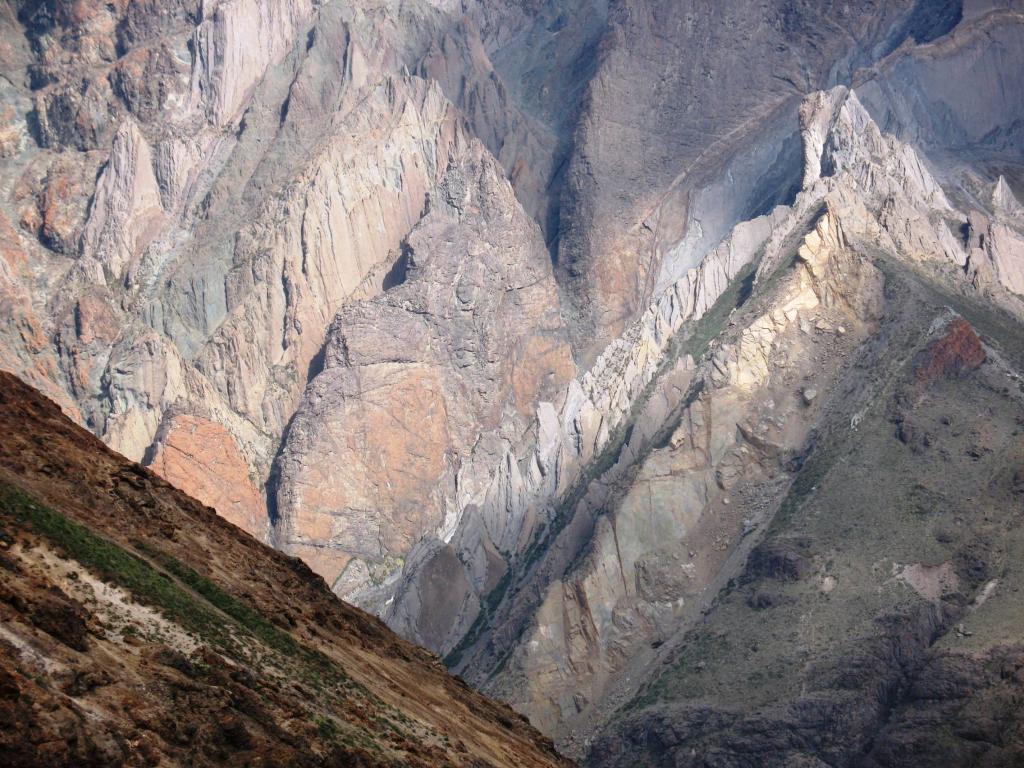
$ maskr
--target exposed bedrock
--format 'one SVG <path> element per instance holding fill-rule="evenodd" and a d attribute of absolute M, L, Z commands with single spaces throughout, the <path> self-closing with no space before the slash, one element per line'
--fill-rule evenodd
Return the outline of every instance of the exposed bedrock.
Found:
<path fill-rule="evenodd" d="M 38 386 L 113 448 L 147 463 L 234 523 L 305 560 L 340 594 L 380 614 L 401 634 L 438 652 L 469 681 L 512 702 L 575 754 L 606 764 L 676 759 L 705 746 L 741 766 L 735 732 L 769 755 L 833 764 L 857 750 L 878 765 L 926 741 L 913 722 L 949 723 L 950 698 L 922 704 L 908 690 L 942 687 L 947 661 L 997 699 L 1014 690 L 993 630 L 972 657 L 932 652 L 987 593 L 999 530 L 972 525 L 966 498 L 942 489 L 944 470 L 984 467 L 972 497 L 1013 510 L 1019 472 L 992 457 L 1011 448 L 1019 367 L 1007 324 L 1024 310 L 1022 7 L 1019 2 L 669 2 L 665 0 L 361 0 L 357 1 L 153 0 L 127 3 L 12 3 L 0 11 L 0 363 Z M 846 436 L 852 462 L 883 456 L 922 487 L 897 489 L 910 508 L 945 508 L 940 520 L 858 543 L 844 561 L 842 536 L 863 516 L 884 533 L 887 507 L 841 506 L 860 489 L 839 485 L 807 521 L 790 526 L 795 497 L 813 497 L 827 436 Z M 847 582 L 871 606 L 819 643 L 803 617 L 842 599 Z M 885 642 L 841 666 L 825 641 L 869 637 L 877 619 Z M 742 629 L 774 615 L 765 664 Z M 728 697 L 757 672 L 790 688 L 756 687 L 751 704 Z M 849 736 L 812 745 L 816 726 L 842 721 Z M 957 398 L 979 406 L 954 426 L 940 420 Z M 743 644 L 721 658 L 706 654 L 739 625 Z M 976 729 L 990 743 L 1003 702 Z M 787 656 L 792 624 L 808 655 Z M 701 670 L 714 668 L 725 682 L 713 691 Z M 966 524 L 977 547 L 951 543 Z"/>
<path fill-rule="evenodd" d="M 400 631 L 446 654 L 448 663 L 478 684 L 514 702 L 541 726 L 563 737 L 563 746 L 583 753 L 587 735 L 631 697 L 657 660 L 739 572 L 751 546 L 772 519 L 832 403 L 829 394 L 851 375 L 861 344 L 871 345 L 883 316 L 881 253 L 951 284 L 953 291 L 991 300 L 1021 316 L 1014 274 L 1024 255 L 1013 243 L 1022 224 L 1012 184 L 986 167 L 941 166 L 941 184 L 932 161 L 878 127 L 854 91 L 841 87 L 807 97 L 798 113 L 803 143 L 803 188 L 792 203 L 736 227 L 718 247 L 674 284 L 552 404 L 541 403 L 531 437 L 508 448 L 486 486 L 456 509 L 454 532 L 416 544 L 395 587 L 363 597 L 384 602 L 384 615 Z M 798 548 L 763 559 L 767 570 L 803 574 L 806 566 Z M 999 220 L 1006 230 L 994 238 L 990 222 Z M 973 205 L 964 205 L 964 190 L 974 190 Z"/>
<path fill-rule="evenodd" d="M 960 21 L 960 2 L 835 3 L 793 2 L 703 4 L 623 0 L 612 4 L 595 74 L 587 90 L 588 107 L 577 128 L 564 191 L 557 270 L 564 289 L 566 315 L 579 356 L 589 363 L 651 299 L 655 288 L 680 277 L 737 224 L 785 201 L 798 185 L 792 164 L 772 167 L 799 149 L 792 115 L 801 98 L 810 91 L 850 80 L 858 68 L 875 64 L 906 40 L 921 41 L 940 36 Z M 666 276 L 665 268 L 682 270 Z"/>
<path fill-rule="evenodd" d="M 568 151 L 592 48 L 607 15 L 603 2 L 541 3 L 525 10 L 519 3 L 333 3 L 236 0 L 167 2 L 62 5 L 17 3 L 5 10 L 0 151 L 3 155 L 5 265 L 2 283 L 11 318 L 1 346 L 3 363 L 55 396 L 106 442 L 133 459 L 155 458 L 170 435 L 181 449 L 195 431 L 178 429 L 174 420 L 187 417 L 221 426 L 248 469 L 227 497 L 248 500 L 253 487 L 261 497 L 284 431 L 322 361 L 328 329 L 345 303 L 374 297 L 393 287 L 407 239 L 441 189 L 451 159 L 476 136 L 498 160 L 518 196 L 504 200 L 519 224 L 515 246 L 535 250 L 537 233 L 526 226 L 532 216 L 550 233 L 556 230 L 559 170 Z M 538 337 L 516 352 L 514 383 L 520 411 L 532 411 L 552 366 L 572 373 L 571 364 L 555 362 L 559 343 Z M 216 473 L 216 458 L 193 446 L 198 476 Z M 179 472 L 175 480 L 206 500 L 202 482 Z M 445 269 L 456 270 L 467 254 L 449 250 Z M 436 374 L 450 380 L 458 365 L 438 362 Z M 496 336 L 515 335 L 511 327 L 478 331 Z M 494 430 L 498 418 L 490 412 L 480 431 Z M 266 531 L 266 503 L 258 529 Z M 586 23 L 566 24 L 577 13 Z"/>
<path fill-rule="evenodd" d="M 774 765 L 936 766 L 1013 765 L 1021 759 L 1019 637 L 1010 628 L 1021 612 L 1014 559 L 1021 545 L 1013 511 L 1022 447 L 1019 434 L 1022 404 L 1018 388 L 1003 385 L 1021 374 L 1020 319 L 993 309 L 987 302 L 886 253 L 873 257 L 886 280 L 878 331 L 850 354 L 850 364 L 830 396 L 771 522 L 745 562 L 705 608 L 700 621 L 678 629 L 596 736 L 586 762 L 595 765 L 699 765 L 708 754 L 725 766 Z M 873 237 L 853 248 L 877 249 Z"/>
<path fill-rule="evenodd" d="M 513 439 L 523 432 L 539 401 L 552 398 L 575 375 L 548 257 L 539 228 L 515 203 L 514 193 L 498 166 L 478 142 L 463 140 L 419 223 L 405 240 L 389 280 L 399 283 L 381 296 L 348 304 L 338 315 L 328 335 L 322 370 L 313 380 L 290 427 L 276 467 L 276 537 L 280 546 L 304 557 L 320 573 L 343 594 L 392 572 L 416 540 L 450 526 L 445 503 L 457 497 L 456 474 L 464 459 L 497 431 Z"/>

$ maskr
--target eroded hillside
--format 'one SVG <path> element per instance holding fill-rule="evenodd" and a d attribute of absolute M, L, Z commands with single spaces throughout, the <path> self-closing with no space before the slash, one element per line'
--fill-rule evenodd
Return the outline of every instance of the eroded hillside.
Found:
<path fill-rule="evenodd" d="M 882 388 L 909 377 L 965 376 L 984 362 L 978 377 L 1005 396 L 972 447 L 958 443 L 931 462 L 902 465 L 886 452 L 869 450 L 860 461 L 927 487 L 938 477 L 977 500 L 969 463 L 951 459 L 955 451 L 1009 457 L 983 469 L 1002 529 L 1013 530 L 1016 497 L 999 483 L 1017 473 L 1022 300 L 1017 276 L 1023 261 L 1021 208 L 1011 186 L 1020 164 L 978 161 L 982 153 L 938 154 L 939 164 L 879 127 L 855 91 L 841 87 L 809 96 L 799 109 L 804 155 L 802 189 L 791 204 L 739 225 L 698 267 L 670 288 L 605 354 L 558 411 L 540 415 L 537 442 L 498 470 L 482 508 L 468 508 L 451 542 L 419 544 L 390 607 L 397 625 L 422 616 L 407 632 L 447 651 L 447 662 L 483 688 L 509 701 L 580 756 L 602 735 L 590 758 L 630 765 L 647 739 L 682 727 L 675 709 L 657 727 L 646 709 L 629 720 L 635 730 L 607 732 L 631 700 L 657 688 L 662 669 L 712 616 L 718 594 L 730 594 L 752 568 L 805 568 L 799 548 L 765 552 L 764 537 L 781 525 L 825 436 L 845 423 L 850 449 L 864 436 L 860 423 Z M 854 696 L 856 715 L 838 714 L 835 745 L 811 743 L 774 756 L 779 762 L 834 753 L 847 762 L 886 721 L 886 693 L 868 711 L 863 692 Z M 845 602 L 833 615 L 800 619 L 822 641 L 815 664 L 843 668 L 850 651 L 827 638 L 848 638 L 854 621 L 885 623 L 905 595 L 855 608 Z M 717 670 L 734 716 L 759 678 L 805 688 L 797 668 L 780 663 L 772 674 L 724 655 Z M 902 569 L 953 568 L 956 552 L 933 564 L 921 530 L 912 531 L 907 546 L 921 545 L 921 559 L 889 555 L 886 582 L 850 585 L 853 593 L 901 584 Z M 889 423 L 869 422 L 869 439 L 921 448 L 929 439 L 903 413 L 888 413 Z M 719 748 L 701 728 L 716 734 L 716 720 L 648 754 L 653 764 L 693 749 L 694 765 Z M 881 542 L 894 543 L 902 532 L 872 501 L 852 499 L 844 515 L 882 514 L 868 526 Z M 998 711 L 1011 730 L 1006 745 L 993 747 L 992 760 L 1017 753 L 1012 730 L 1017 720 L 1012 698 Z M 669 700 L 695 708 L 705 695 L 685 682 L 670 688 Z M 920 656 L 953 625 L 943 622 L 916 640 Z M 989 648 L 1013 647 L 1019 638 L 1006 627 L 988 638 Z M 742 764 L 747 734 L 736 735 L 725 764 Z M 756 636 L 761 615 L 753 608 L 736 621 Z M 863 688 L 891 679 L 893 665 L 882 663 Z M 461 564 L 466 578 L 447 579 L 447 591 L 428 586 Z M 962 382 L 964 403 L 981 403 L 969 376 Z M 923 356 L 935 336 L 935 364 L 906 362 Z M 929 67 L 953 49 L 918 53 Z M 792 654 L 797 637 L 771 646 L 779 654 Z M 921 396 L 900 390 L 896 400 L 910 408 Z M 916 735 L 925 740 L 944 727 L 937 720 Z M 707 645 L 728 644 L 731 630 L 723 628 Z M 847 547 L 834 529 L 827 547 Z M 977 599 L 975 583 L 956 600 Z M 875 99 L 880 77 L 863 88 Z M 895 109 L 906 95 L 892 87 Z M 841 461 L 834 472 L 856 477 Z M 959 750 L 965 766 L 975 752 Z M 1004 618 L 1014 624 L 1012 599 Z M 969 29 L 959 44 L 974 45 Z"/>
<path fill-rule="evenodd" d="M 415 543 L 425 536 L 449 540 L 466 506 L 482 506 L 491 480 L 564 402 L 571 382 L 601 381 L 619 336 L 664 288 L 684 276 L 739 222 L 768 212 L 800 186 L 800 146 L 795 107 L 808 91 L 847 81 L 900 49 L 941 37 L 964 17 L 960 2 L 816 3 L 734 1 L 710 6 L 654 0 L 540 0 L 536 2 L 420 0 L 178 0 L 62 3 L 7 1 L 0 16 L 0 241 L 0 289 L 5 308 L 0 362 L 49 394 L 116 451 L 144 463 L 258 537 L 304 559 L 340 593 L 380 612 Z M 612 396 L 594 403 L 598 419 L 622 403 Z"/>
<path fill-rule="evenodd" d="M 339 601 L 305 565 L 264 546 L 149 471 L 118 456 L 65 417 L 56 405 L 5 372 L 0 378 L 0 573 L 0 751 L 9 766 L 276 765 L 315 766 L 566 765 L 549 743 L 506 706 L 489 701 L 446 673 L 437 658 L 397 637 L 378 620 Z"/>

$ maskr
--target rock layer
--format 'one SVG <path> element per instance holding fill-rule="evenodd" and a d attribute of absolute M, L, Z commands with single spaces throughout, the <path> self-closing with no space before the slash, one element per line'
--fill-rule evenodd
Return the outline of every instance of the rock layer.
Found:
<path fill-rule="evenodd" d="M 167 433 L 184 442 L 192 432 L 174 429 L 181 416 L 212 421 L 225 430 L 247 466 L 225 498 L 248 499 L 254 486 L 265 499 L 271 466 L 306 385 L 322 365 L 328 330 L 345 302 L 369 299 L 394 287 L 405 242 L 433 200 L 443 199 L 448 164 L 477 136 L 498 157 L 519 198 L 504 197 L 519 223 L 505 235 L 536 251 L 537 237 L 520 205 L 550 229 L 553 178 L 567 150 L 573 102 L 585 81 L 586 63 L 579 64 L 580 81 L 560 77 L 554 65 L 584 58 L 605 17 L 599 6 L 586 24 L 561 34 L 557 54 L 545 68 L 531 64 L 533 44 L 554 49 L 555 22 L 564 9 L 553 3 L 526 10 L 513 3 L 474 3 L 465 8 L 431 2 L 334 4 L 226 0 L 204 3 L 164 2 L 65 7 L 15 3 L 4 15 L 4 147 L 25 150 L 3 168 L 4 207 L 12 222 L 9 252 L 23 254 L 3 278 L 13 324 L 3 339 L 3 364 L 58 395 L 106 442 L 133 459 L 153 458 Z M 545 339 L 500 328 L 518 357 L 512 377 L 516 407 L 531 413 L 553 367 L 564 378 L 572 369 L 559 350 L 557 318 L 540 320 Z M 468 386 L 453 369 L 437 371 L 447 388 Z M 474 430 L 493 430 L 497 417 L 489 413 L 485 424 L 461 429 L 457 442 Z M 450 250 L 446 269 L 457 269 L 466 254 Z M 525 97 L 533 80 L 546 82 L 544 95 Z M 429 462 L 455 461 L 442 446 Z M 202 447 L 181 445 L 201 465 Z M 508 86 L 503 77 L 524 78 Z"/>
<path fill-rule="evenodd" d="M 291 425 L 277 467 L 277 541 L 283 548 L 301 555 L 333 584 L 341 575 L 341 593 L 366 585 L 367 570 L 387 574 L 421 536 L 445 528 L 446 501 L 457 494 L 455 479 L 462 461 L 484 436 L 500 429 L 510 435 L 523 431 L 522 415 L 531 414 L 540 398 L 552 396 L 575 373 L 561 320 L 548 256 L 538 228 L 516 205 L 514 195 L 499 168 L 478 144 L 467 142 L 454 156 L 425 214 L 406 239 L 389 279 L 401 282 L 378 298 L 349 304 L 337 315 L 325 346 L 322 372 L 315 376 Z"/>
<path fill-rule="evenodd" d="M 112 448 L 151 465 L 251 533 L 303 558 L 339 592 L 380 614 L 405 636 L 442 653 L 456 670 L 515 704 L 582 756 L 589 736 L 613 718 L 594 761 L 622 760 L 651 733 L 679 761 L 687 748 L 733 750 L 729 728 L 804 734 L 803 698 L 784 713 L 727 715 L 728 696 L 690 710 L 671 697 L 699 679 L 684 668 L 667 700 L 653 700 L 662 661 L 686 657 L 689 633 L 746 579 L 742 610 L 769 611 L 798 598 L 771 585 L 808 585 L 837 603 L 845 582 L 823 566 L 818 533 L 784 527 L 789 496 L 827 431 L 868 417 L 847 407 L 867 361 L 906 384 L 886 405 L 885 433 L 914 457 L 928 456 L 937 438 L 926 401 L 942 389 L 1019 375 L 984 320 L 1024 313 L 1020 72 L 1024 30 L 1019 2 L 702 3 L 631 0 L 268 2 L 261 0 L 157 1 L 142 3 L 14 4 L 1 12 L 0 164 L 0 363 L 43 388 Z M 925 635 L 949 630 L 947 591 L 980 600 L 969 566 L 900 551 L 880 571 L 932 607 L 884 619 L 916 649 Z M 887 734 L 874 754 L 852 725 L 834 747 L 884 758 L 919 737 L 865 709 L 846 709 L 831 693 L 837 675 L 820 684 L 828 707 Z M 884 664 L 856 685 L 910 685 Z M 980 462 L 999 445 L 992 432 L 961 446 Z M 1000 656 L 987 645 L 969 677 L 986 681 Z M 912 305 L 901 315 L 890 294 L 915 279 Z M 701 719 L 724 726 L 706 743 Z"/>

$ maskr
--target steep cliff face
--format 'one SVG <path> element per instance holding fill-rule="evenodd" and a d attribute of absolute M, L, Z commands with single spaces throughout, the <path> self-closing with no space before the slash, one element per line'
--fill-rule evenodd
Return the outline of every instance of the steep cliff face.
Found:
<path fill-rule="evenodd" d="M 699 764 L 711 753 L 724 765 L 765 764 L 948 765 L 1011 764 L 1020 759 L 1018 680 L 990 676 L 991 667 L 1014 670 L 1019 665 L 1017 639 L 1004 623 L 1019 612 L 1010 573 L 1000 566 L 1016 545 L 1011 537 L 994 550 L 991 537 L 1013 528 L 1012 513 L 973 515 L 980 509 L 1009 509 L 1018 450 L 1019 392 L 1001 382 L 1019 380 L 1020 298 L 991 266 L 996 247 L 984 254 L 970 233 L 988 219 L 980 211 L 951 203 L 977 184 L 976 172 L 946 171 L 952 189 L 947 195 L 912 148 L 880 133 L 854 96 L 837 90 L 806 102 L 802 115 L 807 138 L 805 189 L 797 203 L 825 181 L 827 214 L 796 257 L 837 248 L 884 277 L 884 301 L 873 302 L 878 329 L 858 338 L 857 323 L 843 322 L 842 339 L 812 353 L 791 354 L 784 343 L 752 361 L 752 379 L 763 368 L 796 404 L 779 410 L 780 397 L 759 410 L 771 439 L 742 424 L 738 432 L 751 449 L 782 449 L 781 487 L 759 481 L 755 496 L 729 487 L 729 474 L 716 478 L 744 519 L 743 527 L 720 543 L 742 557 L 716 570 L 717 581 L 696 581 L 699 613 L 671 623 L 669 635 L 647 634 L 656 646 L 639 665 L 631 656 L 604 712 L 623 703 L 589 753 L 596 765 Z M 831 299 L 854 307 L 865 288 L 863 273 L 849 263 L 834 270 Z M 786 264 L 769 248 L 759 266 L 753 300 L 770 288 Z M 984 184 L 980 205 L 993 216 L 1008 184 L 1001 178 Z M 818 377 L 839 362 L 837 381 L 794 381 L 791 374 L 811 362 Z M 994 622 L 982 606 L 1000 589 L 1005 597 Z M 767 502 L 771 522 L 761 539 L 755 512 Z M 969 623 L 977 615 L 985 627 L 968 650 Z M 975 428 L 935 432 L 928 424 L 973 423 Z M 812 415 L 813 431 L 800 436 L 801 413 Z M 979 281 L 969 262 L 969 252 L 987 276 Z M 578 717 L 602 717 L 600 704 Z M 716 527 L 727 523 L 729 512 L 714 517 Z M 693 547 L 699 564 L 709 548 Z M 969 726 L 975 720 L 1011 725 Z M 803 330 L 827 330 L 815 321 Z"/>
<path fill-rule="evenodd" d="M 4 127 L 5 251 L 3 282 L 9 327 L 2 344 L 3 364 L 48 390 L 107 443 L 131 458 L 145 460 L 258 536 L 270 538 L 267 496 L 275 510 L 277 490 L 266 485 L 287 426 L 324 359 L 328 331 L 345 303 L 369 300 L 395 287 L 410 248 L 407 241 L 435 201 L 446 198 L 450 164 L 469 162 L 504 170 L 519 197 L 492 188 L 515 221 L 499 235 L 530 255 L 521 268 L 536 271 L 538 299 L 523 289 L 513 266 L 501 263 L 508 285 L 489 275 L 488 289 L 522 294 L 520 317 L 497 309 L 490 317 L 505 326 L 462 331 L 501 339 L 487 354 L 513 354 L 512 366 L 493 375 L 512 383 L 515 393 L 473 407 L 453 441 L 434 441 L 423 458 L 431 467 L 456 465 L 466 442 L 496 429 L 502 407 L 531 414 L 553 375 L 560 384 L 575 372 L 564 354 L 550 268 L 532 217 L 550 229 L 554 177 L 566 154 L 578 94 L 586 80 L 585 56 L 604 20 L 602 5 L 477 3 L 462 9 L 447 3 L 268 3 L 257 0 L 200 3 L 16 4 L 4 6 Z M 481 383 L 452 360 L 432 361 L 439 397 L 452 397 Z M 429 509 L 399 535 L 398 557 L 418 533 L 440 521 Z M 485 242 L 489 222 L 480 216 L 462 221 L 465 239 Z M 450 276 L 472 255 L 451 248 L 436 257 Z M 437 314 L 461 311 L 455 295 L 433 298 Z M 558 51 L 549 61 L 533 61 L 534 45 Z M 378 423 L 369 439 L 387 442 L 391 425 Z M 567 28 L 566 14 L 579 12 L 588 23 Z M 408 506 L 411 489 L 396 493 L 395 504 Z M 353 506 L 327 494 L 332 510 Z M 352 492 L 374 494 L 369 480 Z M 487 149 L 470 148 L 477 136 Z"/>
<path fill-rule="evenodd" d="M 810 438 L 797 454 L 799 466 L 781 489 L 772 521 L 762 537 L 755 535 L 746 564 L 731 571 L 731 580 L 704 603 L 700 621 L 676 629 L 591 748 L 588 762 L 597 765 L 701 765 L 701 755 L 715 754 L 723 765 L 748 765 L 753 753 L 761 765 L 1011 765 L 1020 760 L 1020 637 L 1011 628 L 1022 611 L 1016 584 L 1016 477 L 1020 460 L 1020 321 L 973 295 L 968 297 L 878 250 L 871 238 L 862 245 L 884 275 L 885 293 L 877 332 L 848 353 L 849 363 L 835 387 L 816 395 L 810 408 L 822 407 Z"/>
<path fill-rule="evenodd" d="M 466 504 L 478 505 L 498 465 L 514 487 L 519 482 L 505 457 L 538 440 L 538 407 L 549 425 L 575 419 L 584 399 L 594 407 L 576 427 L 582 464 L 603 445 L 638 392 L 615 389 L 631 337 L 590 363 L 650 302 L 685 276 L 740 221 L 769 213 L 797 184 L 799 148 L 794 104 L 807 88 L 849 78 L 856 67 L 877 62 L 906 40 L 931 41 L 955 25 L 963 14 L 958 3 L 764 7 L 739 2 L 711 10 L 596 0 L 317 3 L 225 0 L 74 5 L 15 3 L 5 6 L 3 117 L 5 243 L 4 297 L 12 310 L 2 352 L 5 364 L 51 392 L 104 441 L 129 457 L 150 462 L 257 535 L 301 551 L 333 580 L 358 555 L 347 589 L 368 588 L 391 577 L 421 534 L 450 533 Z M 370 414 L 386 390 L 351 383 L 385 358 L 317 376 L 329 353 L 350 318 L 394 304 L 401 292 L 430 290 L 397 285 L 434 201 L 445 200 L 452 169 L 463 167 L 474 138 L 485 147 L 479 162 L 501 168 L 516 195 L 498 191 L 516 223 L 498 231 L 489 216 L 460 216 L 461 238 L 514 240 L 540 282 L 515 310 L 485 310 L 486 323 L 426 331 L 441 345 L 470 334 L 502 361 L 497 367 L 415 354 L 386 384 L 418 404 L 408 418 L 441 406 L 464 422 L 427 433 L 414 472 L 354 473 L 307 500 L 300 489 L 333 466 L 293 468 L 338 439 L 363 460 L 392 441 L 390 424 Z M 488 256 L 457 248 L 433 246 L 434 276 L 413 269 L 407 281 L 436 281 Z M 749 257 L 750 229 L 735 244 L 738 260 L 719 268 L 714 257 L 698 281 L 727 281 Z M 515 266 L 505 263 L 478 288 L 523 294 Z M 567 401 L 562 384 L 576 372 L 564 356 L 565 332 L 589 376 Z M 704 300 L 696 283 L 661 310 L 678 321 Z M 310 397 L 333 410 L 336 429 L 309 435 Z M 465 313 L 464 297 L 434 293 L 432 315 Z M 386 347 L 390 321 L 358 333 Z M 540 266 L 540 239 L 557 258 L 554 272 Z M 509 551 L 519 525 L 496 520 Z M 725 66 L 733 48 L 759 67 Z M 865 30 L 857 39 L 823 32 L 844 25 Z M 366 518 L 385 482 L 381 520 Z M 969 128 L 976 139 L 992 123 L 978 116 Z M 720 45 L 736 30 L 748 30 L 738 45 Z M 753 71 L 757 83 L 739 82 L 740 71 Z M 500 391 L 473 394 L 487 381 Z M 905 86 L 932 94 L 932 83 Z M 562 320 L 549 301 L 556 291 Z"/>
<path fill-rule="evenodd" d="M 449 167 L 423 217 L 404 241 L 401 255 L 386 280 L 400 283 L 378 297 L 348 304 L 338 315 L 329 332 L 321 371 L 313 380 L 289 428 L 276 469 L 277 542 L 286 550 L 299 554 L 343 594 L 389 575 L 415 542 L 454 524 L 445 518 L 446 502 L 457 497 L 456 470 L 481 440 L 495 442 L 494 433 L 515 436 L 523 431 L 539 400 L 551 398 L 575 374 L 547 253 L 538 227 L 519 206 L 499 167 L 478 143 L 467 141 Z"/>
<path fill-rule="evenodd" d="M 580 355 L 591 361 L 663 287 L 682 276 L 737 223 L 763 213 L 785 200 L 798 184 L 792 160 L 800 145 L 793 116 L 801 98 L 810 91 L 849 81 L 859 67 L 871 66 L 905 41 L 926 41 L 951 29 L 961 18 L 960 3 L 941 2 L 729 2 L 709 7 L 697 2 L 613 2 L 597 69 L 588 89 L 588 107 L 578 126 L 567 176 L 557 263 L 565 284 L 567 314 Z"/>
<path fill-rule="evenodd" d="M 1023 142 L 1024 9 L 1017 0 L 860 2 L 661 2 L 657 0 L 361 0 L 356 3 L 252 0 L 155 0 L 127 3 L 6 3 L 0 18 L 0 363 L 46 392 L 111 447 L 148 465 L 255 536 L 302 558 L 339 593 L 380 615 L 404 636 L 443 654 L 454 669 L 515 705 L 580 756 L 601 725 L 611 723 L 592 761 L 627 761 L 634 746 L 653 762 L 692 748 L 738 750 L 694 724 L 725 722 L 729 691 L 715 689 L 702 710 L 679 705 L 691 672 L 658 672 L 683 656 L 718 595 L 767 578 L 831 580 L 816 558 L 836 536 L 782 525 L 824 438 L 859 414 L 845 411 L 873 365 L 886 381 L 943 380 L 953 389 L 1020 375 L 1006 331 L 1024 312 Z M 859 734 L 886 726 L 878 764 L 918 737 L 880 715 L 879 709 L 834 709 L 858 722 L 827 748 L 840 757 L 873 748 Z M 898 584 L 948 583 L 957 566 L 900 553 Z M 801 698 L 785 713 L 744 710 L 774 738 L 780 721 L 802 733 Z M 934 437 L 912 417 L 892 417 L 897 441 L 914 452 Z M 938 606 L 910 645 L 944 632 L 949 605 Z M 994 681 L 996 632 L 969 678 Z M 910 685 L 885 663 L 856 685 Z M 775 597 L 751 586 L 736 610 L 762 611 Z M 928 487 L 942 467 L 898 464 Z M 805 744 L 778 759 L 835 760 Z M 920 660 L 937 686 L 946 662 L 922 652 Z M 978 444 L 996 452 L 1008 437 L 993 426 Z M 1009 395 L 991 406 L 1005 416 L 1015 407 Z M 892 604 L 872 603 L 873 618 L 892 615 Z M 828 700 L 836 678 L 814 678 Z M 849 451 L 868 450 L 854 428 Z M 858 596 L 879 585 L 854 579 Z"/>

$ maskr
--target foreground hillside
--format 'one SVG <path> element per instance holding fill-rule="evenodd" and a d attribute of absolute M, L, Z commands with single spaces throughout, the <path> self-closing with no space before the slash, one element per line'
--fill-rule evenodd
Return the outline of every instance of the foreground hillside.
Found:
<path fill-rule="evenodd" d="M 397 637 L 377 620 L 339 601 L 306 566 L 262 545 L 147 470 L 120 457 L 63 415 L 56 405 L 9 374 L 0 372 L 0 655 L 0 753 L 6 766 L 226 765 L 357 766 L 552 766 L 568 764 L 520 716 L 476 693 L 445 672 L 435 657 Z"/>

